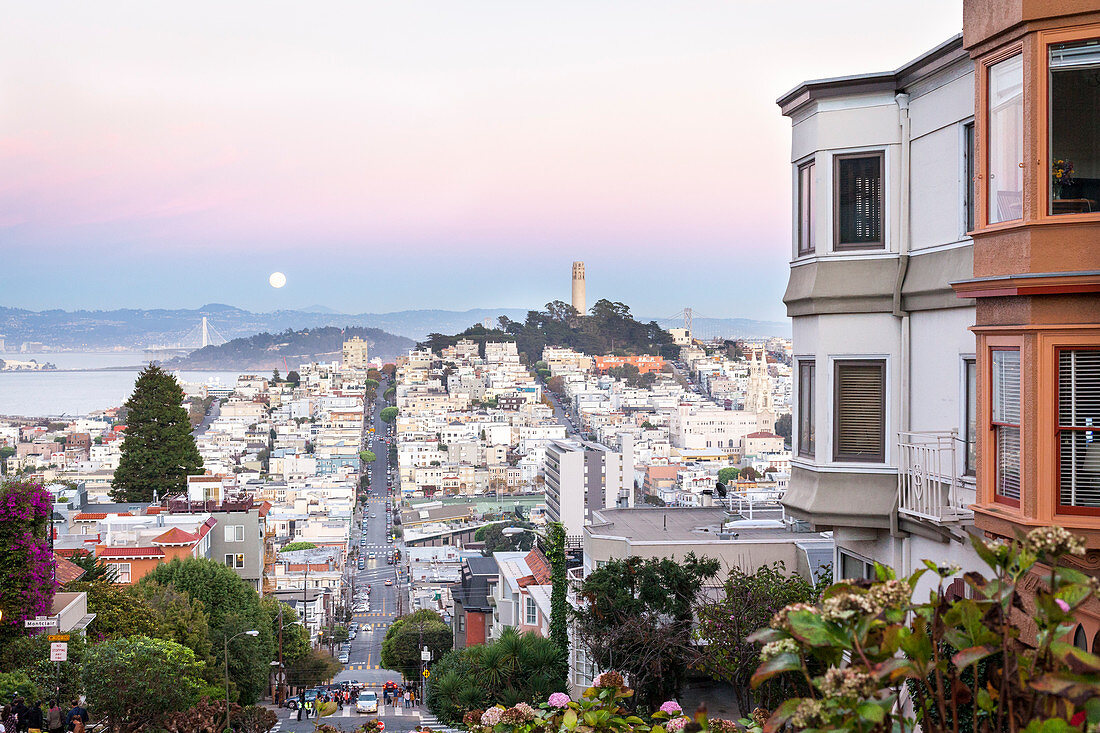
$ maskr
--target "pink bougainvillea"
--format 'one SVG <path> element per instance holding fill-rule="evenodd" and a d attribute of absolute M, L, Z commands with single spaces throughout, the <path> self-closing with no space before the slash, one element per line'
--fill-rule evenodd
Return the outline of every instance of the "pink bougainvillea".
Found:
<path fill-rule="evenodd" d="M 49 541 L 52 498 L 41 484 L 22 480 L 11 480 L 0 483 L 0 607 L 3 611 L 3 626 L 22 626 L 24 620 L 49 613 L 57 585 L 54 579 L 54 560 Z"/>

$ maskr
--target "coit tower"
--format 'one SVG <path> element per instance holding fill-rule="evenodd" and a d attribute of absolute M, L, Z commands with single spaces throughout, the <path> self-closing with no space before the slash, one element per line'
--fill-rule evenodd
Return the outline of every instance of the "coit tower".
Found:
<path fill-rule="evenodd" d="M 585 271 L 584 263 L 580 261 L 575 261 L 572 265 L 572 306 L 577 310 L 580 315 L 586 315 Z"/>

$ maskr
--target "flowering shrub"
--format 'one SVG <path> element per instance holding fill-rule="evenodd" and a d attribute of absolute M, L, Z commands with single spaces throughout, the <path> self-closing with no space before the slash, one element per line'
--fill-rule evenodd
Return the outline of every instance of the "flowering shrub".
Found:
<path fill-rule="evenodd" d="M 972 590 L 973 599 L 948 598 L 944 583 L 959 570 L 925 561 L 926 566 L 905 580 L 896 579 L 888 568 L 876 566 L 877 581 L 843 581 L 828 588 L 820 605 L 794 604 L 783 609 L 753 639 L 764 644 L 754 686 L 786 671 L 803 675 L 811 694 L 782 703 L 762 730 L 847 730 L 856 733 L 876 733 L 921 727 L 926 733 L 953 731 L 1077 731 L 1100 724 L 1100 658 L 1068 643 L 1076 626 L 1075 614 L 1097 594 L 1097 580 L 1059 563 L 1067 556 L 1084 555 L 1085 543 L 1062 528 L 1036 528 L 1019 542 L 971 540 L 977 553 L 992 570 L 991 579 L 969 572 L 964 579 Z M 913 589 L 926 571 L 939 576 L 938 587 L 923 604 L 912 598 Z M 1021 638 L 1021 622 L 1026 616 L 1035 627 L 1034 637 Z M 1021 592 L 1025 581 L 1035 589 L 1033 594 Z"/>
<path fill-rule="evenodd" d="M 24 620 L 49 613 L 56 587 L 53 570 L 54 561 L 49 542 L 50 518 L 52 511 L 52 497 L 40 484 L 21 480 L 8 480 L 0 484 L 0 607 L 3 611 L 3 625 L 9 628 L 15 627 L 22 630 Z"/>
<path fill-rule="evenodd" d="M 718 733 L 736 733 L 745 729 L 745 724 L 754 725 L 752 720 L 743 721 L 741 725 L 732 721 L 708 718 L 703 709 L 693 717 L 685 717 L 677 702 L 669 701 L 647 721 L 625 709 L 625 700 L 634 696 L 634 691 L 624 686 L 622 674 L 612 671 L 599 675 L 591 688 L 586 689 L 580 700 L 574 701 L 563 693 L 554 693 L 537 709 L 523 702 L 511 707 L 496 706 L 485 710 L 471 710 L 463 717 L 463 726 L 472 733 L 664 733 L 714 731 Z"/>

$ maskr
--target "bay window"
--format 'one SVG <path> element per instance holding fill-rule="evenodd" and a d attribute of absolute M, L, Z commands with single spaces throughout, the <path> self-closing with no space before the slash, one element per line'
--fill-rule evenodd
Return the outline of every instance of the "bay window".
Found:
<path fill-rule="evenodd" d="M 1022 219 L 1023 180 L 1023 63 L 1021 54 L 1017 54 L 987 67 L 987 123 L 988 127 L 987 174 L 987 217 L 990 224 Z"/>
<path fill-rule="evenodd" d="M 1049 122 L 1049 187 L 1048 212 L 1053 215 L 1100 212 L 1100 127 L 1097 123 L 1097 113 L 1100 108 L 1100 38 L 1084 41 L 1054 44 L 1048 46 Z"/>
<path fill-rule="evenodd" d="M 799 360 L 798 365 L 798 428 L 797 447 L 798 455 L 811 458 L 815 457 L 814 398 L 815 364 L 814 360 Z"/>
<path fill-rule="evenodd" d="M 1100 513 L 1100 349 L 1065 349 L 1058 352 L 1058 449 L 1059 503 L 1061 511 L 1073 513 Z"/>
<path fill-rule="evenodd" d="M 993 433 L 996 465 L 994 493 L 997 500 L 1017 506 L 1020 500 L 1020 352 L 1015 349 L 996 349 L 991 351 L 992 376 L 991 427 Z"/>

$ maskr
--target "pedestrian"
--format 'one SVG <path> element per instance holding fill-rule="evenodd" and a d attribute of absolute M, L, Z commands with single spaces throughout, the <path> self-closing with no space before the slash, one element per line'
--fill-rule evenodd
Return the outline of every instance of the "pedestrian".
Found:
<path fill-rule="evenodd" d="M 40 701 L 35 700 L 28 709 L 26 717 L 26 726 L 28 733 L 41 733 L 44 726 L 44 717 Z"/>
<path fill-rule="evenodd" d="M 46 713 L 46 723 L 49 733 L 63 733 L 64 729 L 64 714 L 60 707 L 57 698 L 50 701 L 49 707 Z"/>
<path fill-rule="evenodd" d="M 403 696 L 404 700 L 404 708 L 409 709 L 411 706 L 410 702 L 411 700 L 411 696 L 410 691 L 406 690 Z"/>
<path fill-rule="evenodd" d="M 66 718 L 66 724 L 71 730 L 75 730 L 74 725 L 74 720 L 79 719 L 82 723 L 86 724 L 89 718 L 86 709 L 79 705 L 79 701 L 76 699 L 71 700 L 71 708 L 68 712 Z"/>
<path fill-rule="evenodd" d="M 13 702 L 12 711 L 16 720 L 16 728 L 19 733 L 26 733 L 27 729 L 26 719 L 28 711 L 26 704 L 21 696 L 17 696 Z"/>

